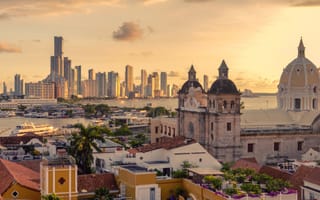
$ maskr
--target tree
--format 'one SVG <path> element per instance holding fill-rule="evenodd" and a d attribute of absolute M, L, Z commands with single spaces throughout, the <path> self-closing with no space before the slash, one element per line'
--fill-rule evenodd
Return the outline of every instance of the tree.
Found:
<path fill-rule="evenodd" d="M 53 193 L 53 194 L 44 195 L 43 194 L 42 199 L 47 200 L 59 200 L 61 199 L 57 196 L 55 196 L 57 195 Z"/>
<path fill-rule="evenodd" d="M 81 131 L 78 133 L 74 133 L 69 140 L 70 140 L 70 146 L 68 150 L 70 155 L 72 155 L 75 159 L 78 166 L 81 171 L 81 173 L 85 174 L 92 173 L 92 169 L 91 166 L 93 162 L 93 149 L 94 149 L 99 152 L 101 152 L 100 148 L 99 148 L 95 142 L 95 140 L 98 140 L 102 142 L 105 142 L 105 140 L 102 133 L 103 128 L 102 130 L 100 127 L 95 126 L 91 126 L 85 127 L 84 125 L 80 124 L 76 124 L 74 127 L 79 129 Z"/>
<path fill-rule="evenodd" d="M 108 189 L 101 187 L 103 188 L 99 188 L 95 190 L 95 199 L 102 200 L 112 200 L 112 195 L 110 194 Z"/>
<path fill-rule="evenodd" d="M 147 117 L 155 117 L 165 115 L 170 115 L 170 113 L 165 107 L 159 106 L 161 107 L 151 108 L 149 109 L 147 115 Z"/>
<path fill-rule="evenodd" d="M 115 131 L 114 135 L 117 136 L 125 136 L 132 135 L 132 133 L 130 129 L 129 131 L 128 125 L 125 124 L 123 125 L 118 129 Z"/>
<path fill-rule="evenodd" d="M 133 149 L 134 148 L 141 146 L 145 143 L 147 139 L 145 135 L 140 133 L 140 134 L 137 135 L 132 139 L 131 140 L 129 143 Z"/>

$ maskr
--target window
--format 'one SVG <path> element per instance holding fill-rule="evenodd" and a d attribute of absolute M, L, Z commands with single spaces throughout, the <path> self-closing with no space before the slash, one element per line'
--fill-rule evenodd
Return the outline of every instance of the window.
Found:
<path fill-rule="evenodd" d="M 303 141 L 298 141 L 297 145 L 297 149 L 298 151 L 302 151 L 303 143 Z"/>
<path fill-rule="evenodd" d="M 199 162 L 202 162 L 202 158 L 199 158 Z"/>
<path fill-rule="evenodd" d="M 213 122 L 211 122 L 211 131 L 213 131 Z"/>
<path fill-rule="evenodd" d="M 156 138 L 156 143 L 160 142 L 159 141 L 159 138 Z"/>
<path fill-rule="evenodd" d="M 155 197 L 155 188 L 150 188 L 150 198 L 148 199 L 153 200 L 157 199 Z"/>
<path fill-rule="evenodd" d="M 313 99 L 312 103 L 313 109 L 317 109 L 317 99 Z"/>
<path fill-rule="evenodd" d="M 294 109 L 299 110 L 301 109 L 301 99 L 297 98 L 295 99 L 294 100 Z"/>
<path fill-rule="evenodd" d="M 11 194 L 14 198 L 17 198 L 19 195 L 19 191 L 18 193 L 15 189 Z"/>
<path fill-rule="evenodd" d="M 274 151 L 280 151 L 280 142 L 275 142 L 274 145 Z"/>
<path fill-rule="evenodd" d="M 155 128 L 155 132 L 157 135 L 158 131 L 158 126 L 156 126 Z"/>
<path fill-rule="evenodd" d="M 230 104 L 232 110 L 233 109 L 234 109 L 235 102 L 233 101 L 231 101 L 231 106 Z"/>
<path fill-rule="evenodd" d="M 223 101 L 223 106 L 225 110 L 227 107 L 227 101 Z"/>
<path fill-rule="evenodd" d="M 249 143 L 247 147 L 247 152 L 250 153 L 254 152 L 254 143 Z"/>
<path fill-rule="evenodd" d="M 215 100 L 213 100 L 212 105 L 213 108 L 215 108 Z"/>
<path fill-rule="evenodd" d="M 231 122 L 228 122 L 227 125 L 227 131 L 231 131 Z"/>

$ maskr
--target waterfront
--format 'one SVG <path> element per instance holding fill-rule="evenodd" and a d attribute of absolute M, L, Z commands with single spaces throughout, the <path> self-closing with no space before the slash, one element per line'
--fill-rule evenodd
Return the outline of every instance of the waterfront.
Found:
<path fill-rule="evenodd" d="M 18 125 L 24 122 L 29 121 L 35 124 L 49 124 L 55 127 L 60 128 L 66 125 L 78 123 L 82 123 L 86 125 L 92 121 L 84 118 L 58 118 L 56 119 L 38 118 L 10 117 L 11 118 L 0 118 L 0 135 L 2 136 L 9 135 L 14 128 Z M 148 105 L 152 105 L 152 107 L 163 106 L 170 110 L 174 110 L 178 106 L 178 102 L 177 98 L 165 98 L 163 99 L 142 99 L 120 100 L 107 100 L 91 101 L 81 102 L 83 103 L 98 104 L 102 103 L 104 104 L 108 104 L 109 106 L 128 107 L 140 108 Z M 276 108 L 277 105 L 276 100 L 276 96 L 271 95 L 269 96 L 260 96 L 252 98 L 240 98 L 244 103 L 245 109 L 269 109 Z"/>

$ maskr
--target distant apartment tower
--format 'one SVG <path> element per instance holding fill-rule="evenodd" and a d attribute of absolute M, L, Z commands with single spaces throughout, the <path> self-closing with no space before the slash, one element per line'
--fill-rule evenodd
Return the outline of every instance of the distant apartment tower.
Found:
<path fill-rule="evenodd" d="M 81 95 L 82 94 L 81 87 L 81 75 L 82 77 L 81 70 L 81 65 L 77 66 L 75 66 L 75 70 L 76 72 L 75 76 L 77 77 L 73 77 L 76 79 L 76 85 L 77 95 Z"/>
<path fill-rule="evenodd" d="M 84 98 L 89 97 L 95 97 L 97 96 L 96 81 L 94 80 L 84 80 L 84 82 L 83 80 L 81 84 L 82 90 L 82 95 Z"/>
<path fill-rule="evenodd" d="M 160 97 L 160 90 L 161 92 L 160 87 L 160 80 L 159 73 L 157 72 L 153 72 L 152 77 L 153 75 L 154 81 L 154 86 L 153 97 Z"/>
<path fill-rule="evenodd" d="M 57 75 L 60 76 L 64 76 L 64 68 L 63 51 L 63 37 L 59 36 L 55 36 L 54 39 L 54 54 L 55 55 L 51 56 L 51 71 L 50 69 L 51 74 Z"/>
<path fill-rule="evenodd" d="M 155 78 L 151 73 L 148 77 L 147 84 L 148 82 L 147 87 L 147 91 L 146 89 L 147 93 L 147 97 L 154 97 L 155 85 Z"/>
<path fill-rule="evenodd" d="M 168 97 L 172 97 L 172 86 L 168 84 L 167 87 L 167 91 L 166 96 Z"/>
<path fill-rule="evenodd" d="M 120 94 L 120 82 L 118 73 L 117 73 L 113 71 L 109 72 L 108 73 L 108 96 L 111 97 L 118 97 Z"/>
<path fill-rule="evenodd" d="M 161 82 L 161 88 L 160 88 L 162 92 L 161 91 L 162 95 L 163 96 L 167 96 L 167 73 L 165 72 L 161 72 L 160 76 Z"/>
<path fill-rule="evenodd" d="M 203 76 L 203 81 L 204 91 L 207 92 L 209 85 L 209 83 L 208 76 L 206 75 Z"/>
<path fill-rule="evenodd" d="M 14 77 L 14 94 L 17 96 L 23 95 L 23 85 L 24 87 L 23 78 L 22 80 L 20 74 L 16 74 Z"/>
<path fill-rule="evenodd" d="M 129 65 L 126 65 L 125 70 L 125 75 L 126 91 L 126 96 L 129 96 L 129 94 L 131 91 L 132 93 L 134 88 L 133 85 L 133 67 Z"/>
<path fill-rule="evenodd" d="M 140 93 L 140 97 L 144 97 L 148 96 L 146 94 L 147 78 L 147 74 L 146 70 L 142 69 L 141 72 L 141 78 Z"/>
<path fill-rule="evenodd" d="M 7 86 L 5 82 L 3 82 L 3 95 L 7 95 Z"/>
<path fill-rule="evenodd" d="M 30 82 L 32 83 L 26 83 L 26 96 L 28 97 L 44 99 L 54 99 L 55 97 L 55 83 L 51 82 L 51 83 L 40 82 L 34 83 Z"/>
<path fill-rule="evenodd" d="M 64 57 L 64 77 L 67 81 L 68 85 L 68 91 L 69 97 L 72 93 L 72 84 L 73 86 L 72 81 L 73 81 L 72 78 L 72 68 L 71 61 L 68 57 Z"/>
<path fill-rule="evenodd" d="M 95 76 L 94 71 L 94 69 L 89 69 L 88 72 L 88 80 L 95 80 L 94 74 Z"/>
<path fill-rule="evenodd" d="M 106 97 L 107 95 L 107 79 L 106 74 L 105 72 L 101 73 L 103 72 L 100 72 L 96 73 L 96 84 L 97 96 L 100 97 Z"/>

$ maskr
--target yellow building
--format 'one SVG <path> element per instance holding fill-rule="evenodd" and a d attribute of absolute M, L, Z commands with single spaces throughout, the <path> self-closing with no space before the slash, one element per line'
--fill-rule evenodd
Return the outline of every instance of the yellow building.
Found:
<path fill-rule="evenodd" d="M 42 195 L 55 194 L 59 197 L 64 200 L 76 200 L 78 192 L 77 187 L 77 166 L 72 158 L 67 156 L 60 156 L 58 157 L 45 159 L 41 162 L 40 167 L 40 172 L 41 182 L 40 180 L 41 193 Z"/>
<path fill-rule="evenodd" d="M 18 199 L 29 200 L 40 200 L 41 198 L 39 183 L 40 182 L 38 173 L 16 163 L 6 160 L 0 159 L 0 199 L 7 200 L 15 199 L 20 200 Z"/>

